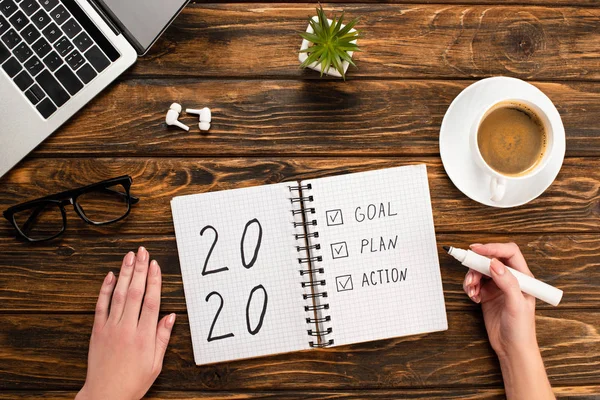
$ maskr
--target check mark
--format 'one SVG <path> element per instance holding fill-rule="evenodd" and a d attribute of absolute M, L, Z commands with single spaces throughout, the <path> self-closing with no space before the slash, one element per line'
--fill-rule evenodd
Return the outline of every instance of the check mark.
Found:
<path fill-rule="evenodd" d="M 334 209 L 326 211 L 326 221 L 328 226 L 332 226 L 341 225 L 343 224 L 343 219 L 342 210 L 340 209 Z"/>
<path fill-rule="evenodd" d="M 336 287 L 338 292 L 347 291 L 353 290 L 353 284 L 351 275 L 344 275 L 336 277 Z"/>
<path fill-rule="evenodd" d="M 331 247 L 332 258 L 334 259 L 341 258 L 345 258 L 349 256 L 346 242 L 340 242 L 336 243 L 333 243 L 330 245 Z"/>

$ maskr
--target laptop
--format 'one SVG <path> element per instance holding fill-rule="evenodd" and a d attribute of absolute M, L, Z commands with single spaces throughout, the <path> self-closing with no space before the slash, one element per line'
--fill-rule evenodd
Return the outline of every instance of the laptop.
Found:
<path fill-rule="evenodd" d="M 162 33 L 187 4 L 188 0 L 0 0 L 0 177 L 4 174 L 135 62 L 138 56 L 145 54 Z"/>

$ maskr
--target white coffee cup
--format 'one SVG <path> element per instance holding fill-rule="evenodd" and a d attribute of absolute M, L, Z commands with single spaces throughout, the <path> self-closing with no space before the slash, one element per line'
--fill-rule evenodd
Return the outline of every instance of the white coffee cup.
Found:
<path fill-rule="evenodd" d="M 471 128 L 470 139 L 470 145 L 472 156 L 476 163 L 490 178 L 490 199 L 495 202 L 499 202 L 503 199 L 508 187 L 511 182 L 527 179 L 535 175 L 547 165 L 551 154 L 554 141 L 554 133 L 549 119 L 547 115 L 541 108 L 527 100 L 516 98 L 508 98 L 498 101 L 481 111 L 475 120 Z M 543 157 L 534 167 L 524 173 L 517 176 L 502 174 L 489 166 L 481 155 L 478 144 L 478 131 L 481 124 L 486 117 L 494 110 L 500 107 L 511 106 L 522 109 L 526 112 L 535 114 L 541 122 L 546 133 L 547 142 Z"/>

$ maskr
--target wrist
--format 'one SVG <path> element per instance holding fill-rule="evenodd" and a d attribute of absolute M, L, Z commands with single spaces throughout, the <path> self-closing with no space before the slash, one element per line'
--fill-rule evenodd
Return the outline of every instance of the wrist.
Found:
<path fill-rule="evenodd" d="M 85 384 L 84 385 L 80 391 L 77 394 L 75 398 L 75 400 L 91 400 L 92 398 L 89 394 L 89 392 Z"/>
<path fill-rule="evenodd" d="M 509 399 L 535 398 L 542 399 L 553 399 L 554 397 L 550 384 L 548 380 L 539 348 L 536 341 L 534 344 L 512 348 L 508 353 L 502 355 L 498 355 L 507 397 Z"/>

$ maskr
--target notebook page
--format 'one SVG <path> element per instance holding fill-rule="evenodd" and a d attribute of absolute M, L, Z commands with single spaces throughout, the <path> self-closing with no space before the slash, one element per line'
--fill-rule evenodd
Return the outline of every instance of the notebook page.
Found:
<path fill-rule="evenodd" d="M 291 211 L 288 183 L 176 197 L 171 203 L 196 365 L 299 350 L 308 348 L 304 310 L 305 302 L 302 297 L 301 278 L 298 273 L 297 251 Z"/>
<path fill-rule="evenodd" d="M 318 232 L 321 249 L 313 254 L 323 256 L 323 261 L 316 265 L 325 268 L 322 276 L 326 281 L 327 298 L 333 331 L 329 338 L 334 339 L 334 345 L 340 345 L 447 329 L 447 324 L 426 169 L 424 164 L 304 181 L 312 185 L 313 206 L 316 211 L 317 225 L 309 228 Z"/>

